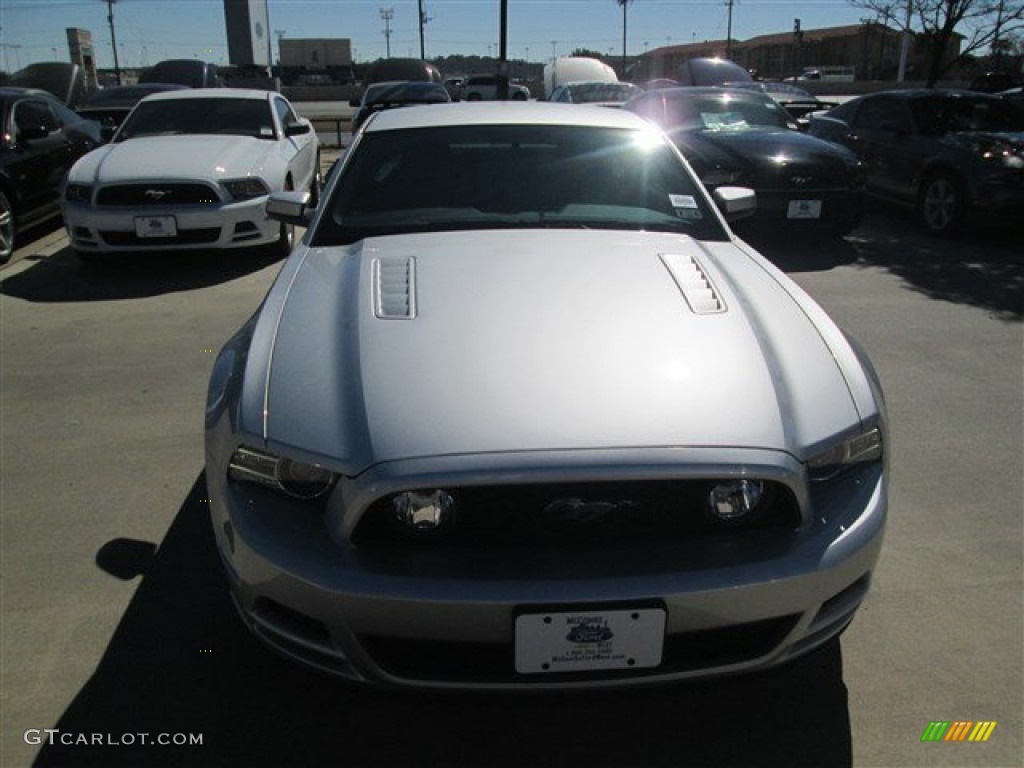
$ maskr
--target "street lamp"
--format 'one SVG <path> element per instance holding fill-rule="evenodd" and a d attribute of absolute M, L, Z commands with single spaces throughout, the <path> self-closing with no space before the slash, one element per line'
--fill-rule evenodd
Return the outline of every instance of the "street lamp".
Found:
<path fill-rule="evenodd" d="M 121 74 L 120 70 L 115 32 L 113 10 L 113 5 L 116 0 L 106 0 L 108 7 L 108 22 L 110 27 L 111 37 L 111 42 L 114 64 L 115 78 L 118 85 L 122 84 Z"/>

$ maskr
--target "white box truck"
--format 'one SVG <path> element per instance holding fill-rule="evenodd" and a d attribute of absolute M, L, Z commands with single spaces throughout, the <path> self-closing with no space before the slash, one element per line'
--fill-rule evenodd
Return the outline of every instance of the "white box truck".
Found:
<path fill-rule="evenodd" d="M 544 98 L 548 99 L 555 88 L 567 83 L 585 81 L 618 82 L 618 77 L 612 67 L 597 59 L 585 57 L 561 57 L 546 65 L 544 69 Z"/>

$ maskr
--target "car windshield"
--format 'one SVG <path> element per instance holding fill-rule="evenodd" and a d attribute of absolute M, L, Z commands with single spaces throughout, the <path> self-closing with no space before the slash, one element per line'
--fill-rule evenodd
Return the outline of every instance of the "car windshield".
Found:
<path fill-rule="evenodd" d="M 751 94 L 716 94 L 678 98 L 668 104 L 673 113 L 671 123 L 675 128 L 712 132 L 730 132 L 784 128 L 788 128 L 788 116 L 772 98 Z"/>
<path fill-rule="evenodd" d="M 804 89 L 787 83 L 775 82 L 758 82 L 746 82 L 726 83 L 725 87 L 766 93 L 779 100 L 802 100 L 813 101 L 817 98 Z"/>
<path fill-rule="evenodd" d="M 312 240 L 314 245 L 350 244 L 368 237 L 408 233 L 485 229 L 558 228 L 651 230 L 691 235 L 697 239 L 716 240 L 727 239 L 715 213 L 709 209 L 699 185 L 661 135 L 644 131 L 567 125 L 491 126 L 474 125 L 373 132 L 365 134 L 352 152 Z"/>
<path fill-rule="evenodd" d="M 261 99 L 227 98 L 198 98 L 188 99 L 158 100 L 140 103 L 125 122 L 114 140 L 119 141 L 146 136 L 205 134 L 221 134 L 246 136 L 269 139 L 275 139 L 274 124 L 269 102 Z"/>
<path fill-rule="evenodd" d="M 368 89 L 364 98 L 364 102 L 366 106 L 400 103 L 438 103 L 451 101 L 446 90 L 439 84 L 415 82 L 392 83 L 374 84 Z"/>
<path fill-rule="evenodd" d="M 942 98 L 926 98 L 913 101 L 911 107 L 915 122 L 923 134 L 937 136 L 952 132 L 977 131 L 1010 132 L 1024 132 L 1024 114 L 1013 108 L 1011 104 L 1001 99 L 990 97 L 973 98 L 969 97 Z"/>
<path fill-rule="evenodd" d="M 596 83 L 582 83 L 570 85 L 573 103 L 625 102 L 633 96 L 641 93 L 641 88 L 630 83 L 620 82 L 600 82 Z"/>

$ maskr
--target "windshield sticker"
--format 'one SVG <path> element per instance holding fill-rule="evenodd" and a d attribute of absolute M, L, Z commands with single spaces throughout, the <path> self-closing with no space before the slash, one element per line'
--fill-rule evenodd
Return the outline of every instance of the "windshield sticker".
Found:
<path fill-rule="evenodd" d="M 727 112 L 725 113 L 701 113 L 701 119 L 706 129 L 713 130 L 734 130 L 745 129 L 750 127 L 742 114 L 738 112 Z"/>
<path fill-rule="evenodd" d="M 700 210 L 695 208 L 675 208 L 674 211 L 677 217 L 686 220 L 699 220 L 703 218 L 703 216 Z"/>
<path fill-rule="evenodd" d="M 260 135 L 263 137 L 273 137 L 274 133 L 273 129 L 268 127 L 260 127 Z"/>
<path fill-rule="evenodd" d="M 691 195 L 670 194 L 669 196 L 671 205 L 675 208 L 695 209 L 698 207 L 695 198 Z"/>

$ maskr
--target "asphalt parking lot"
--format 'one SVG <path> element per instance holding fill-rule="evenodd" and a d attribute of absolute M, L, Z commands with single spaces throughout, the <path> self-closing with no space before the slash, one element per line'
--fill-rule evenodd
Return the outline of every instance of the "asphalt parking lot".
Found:
<path fill-rule="evenodd" d="M 230 607 L 206 518 L 202 431 L 206 383 L 216 350 L 255 309 L 282 264 L 270 257 L 198 254 L 89 268 L 71 253 L 60 229 L 40 232 L 0 274 L 0 395 L 2 399 L 2 495 L 0 499 L 2 765 L 377 766 L 1018 766 L 1024 753 L 1024 577 L 1024 259 L 1018 234 L 977 233 L 948 241 L 924 236 L 908 215 L 874 207 L 862 227 L 843 240 L 806 242 L 756 238 L 755 244 L 820 302 L 868 350 L 885 384 L 892 431 L 892 480 L 889 530 L 872 593 L 842 641 L 771 674 L 650 690 L 582 695 L 467 696 L 368 692 L 331 681 L 280 660 L 247 635 Z M 989 741 L 925 743 L 921 736 L 932 721 L 996 721 Z"/>

